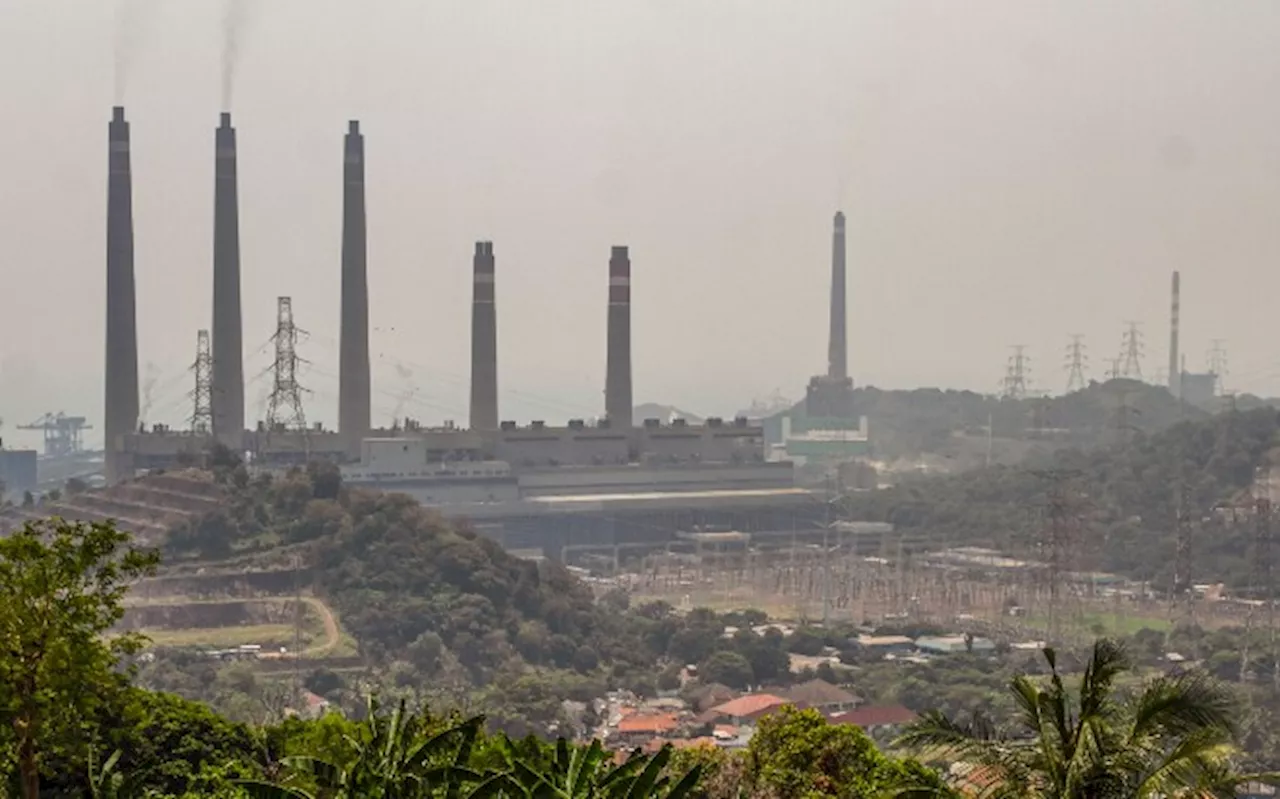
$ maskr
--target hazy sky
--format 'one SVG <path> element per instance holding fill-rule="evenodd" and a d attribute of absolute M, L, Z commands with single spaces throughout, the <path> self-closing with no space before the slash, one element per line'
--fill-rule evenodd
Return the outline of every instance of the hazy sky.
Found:
<path fill-rule="evenodd" d="M 1273 344 L 1280 283 L 1280 2 L 1234 1 L 834 0 L 240 0 L 232 108 L 239 131 L 246 377 L 266 368 L 277 295 L 291 295 L 309 360 L 310 416 L 332 422 L 336 416 L 341 147 L 347 119 L 359 117 L 366 132 L 375 421 L 385 422 L 412 386 L 402 410 L 430 421 L 466 418 L 471 250 L 476 238 L 496 242 L 502 417 L 557 420 L 601 411 L 608 250 L 615 243 L 632 247 L 636 398 L 725 415 L 776 389 L 793 399 L 825 364 L 831 214 L 840 207 L 849 215 L 850 369 L 859 385 L 995 388 L 1012 344 L 1028 344 L 1035 386 L 1061 390 L 1068 334 L 1085 334 L 1096 375 L 1118 351 L 1125 320 L 1143 322 L 1149 376 L 1166 362 L 1169 270 L 1183 270 L 1184 350 L 1197 370 L 1213 338 L 1227 341 L 1230 388 L 1280 394 L 1280 357 Z M 48 409 L 82 413 L 101 427 L 106 144 L 110 105 L 121 96 L 132 121 L 141 372 L 154 378 L 149 419 L 183 423 L 196 330 L 210 319 L 213 132 L 220 107 L 227 0 L 0 0 L 0 149 L 8 158 L 0 195 L 4 290 L 0 319 L 0 414 L 10 428 Z M 268 380 L 250 382 L 248 418 L 258 418 Z"/>

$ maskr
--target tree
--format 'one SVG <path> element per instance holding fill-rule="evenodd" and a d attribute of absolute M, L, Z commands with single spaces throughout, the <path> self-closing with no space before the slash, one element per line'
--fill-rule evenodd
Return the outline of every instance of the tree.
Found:
<path fill-rule="evenodd" d="M 1251 778 L 1237 771 L 1240 704 L 1226 687 L 1202 671 L 1190 671 L 1157 677 L 1128 701 L 1117 696 L 1117 679 L 1132 667 L 1123 647 L 1111 640 L 1097 640 L 1075 696 L 1066 691 L 1054 649 L 1043 651 L 1050 673 L 1046 685 L 1022 675 L 1010 682 L 1018 730 L 1002 732 L 980 714 L 969 723 L 960 723 L 936 711 L 925 715 L 899 738 L 898 745 L 984 766 L 1000 795 L 1024 795 L 1071 799 L 1100 796 L 1132 797 L 1136 799 L 1188 795 L 1231 795 L 1237 785 Z"/>
<path fill-rule="evenodd" d="M 800 797 L 807 799 L 834 797 L 841 799 L 878 799 L 885 796 L 948 796 L 948 792 L 938 776 L 913 761 L 899 761 L 883 756 L 872 740 L 857 727 L 828 723 L 818 711 L 787 707 L 762 719 L 747 748 L 747 769 L 742 780 L 753 795 Z"/>
<path fill-rule="evenodd" d="M 26 523 L 23 529 L 0 541 L 0 720 L 13 734 L 23 795 L 29 799 L 39 794 L 41 751 L 55 734 L 73 735 L 81 719 L 122 686 L 113 670 L 120 656 L 138 651 L 145 640 L 129 632 L 106 639 L 105 634 L 123 615 L 123 600 L 130 582 L 155 572 L 158 554 L 129 547 L 130 535 L 109 523 L 76 522 L 54 519 Z"/>
<path fill-rule="evenodd" d="M 745 689 L 754 682 L 755 676 L 750 662 L 739 653 L 728 651 L 721 651 L 713 654 L 698 666 L 699 679 L 704 683 L 720 683 L 734 689 Z"/>

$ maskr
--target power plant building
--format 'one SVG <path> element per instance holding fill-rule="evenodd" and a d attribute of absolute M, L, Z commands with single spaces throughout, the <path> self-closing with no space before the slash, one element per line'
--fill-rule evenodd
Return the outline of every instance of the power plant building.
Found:
<path fill-rule="evenodd" d="M 795 487 L 792 463 L 768 461 L 762 429 L 743 418 L 694 425 L 682 420 L 633 422 L 630 248 L 613 246 L 607 264 L 604 409 L 599 421 L 571 420 L 564 426 L 504 421 L 499 418 L 495 259 L 493 242 L 477 241 L 472 264 L 470 429 L 425 429 L 412 424 L 392 431 L 372 428 L 364 138 L 357 121 L 350 122 L 343 144 L 343 201 L 340 274 L 339 430 L 245 428 L 245 413 L 236 130 L 225 112 L 216 131 L 211 394 L 213 433 L 178 431 L 161 426 L 139 431 L 137 419 L 136 331 L 133 324 L 132 231 L 128 200 L 127 126 L 119 109 L 112 125 L 112 189 L 109 201 L 108 290 L 108 337 L 108 376 L 108 459 L 115 467 L 110 483 L 142 471 L 173 468 L 205 456 L 217 442 L 246 457 L 258 468 L 286 468 L 319 458 L 338 462 L 350 484 L 407 493 L 453 517 L 469 519 L 482 531 L 514 547 L 540 547 L 554 558 L 571 549 L 603 545 L 656 546 L 675 539 L 677 533 L 728 527 L 752 534 L 814 528 L 823 507 L 809 491 Z M 833 265 L 832 338 L 827 383 L 847 394 L 852 384 L 845 373 L 843 285 L 843 218 L 839 215 Z"/>

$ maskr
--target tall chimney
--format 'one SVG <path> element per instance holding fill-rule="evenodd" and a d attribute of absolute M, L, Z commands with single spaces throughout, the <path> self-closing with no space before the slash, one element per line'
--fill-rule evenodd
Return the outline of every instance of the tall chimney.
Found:
<path fill-rule="evenodd" d="M 492 242 L 476 242 L 473 260 L 473 292 L 470 423 L 472 430 L 497 430 L 499 423 L 497 381 L 496 317 L 495 296 L 495 261 Z"/>
<path fill-rule="evenodd" d="M 127 457 L 123 450 L 123 436 L 135 431 L 139 421 L 139 398 L 131 176 L 130 131 L 123 107 L 115 107 L 109 127 L 109 165 L 107 218 L 105 404 L 104 422 L 106 479 L 111 484 L 130 476 Z"/>
<path fill-rule="evenodd" d="M 223 111 L 216 134 L 215 171 L 214 268 L 212 342 L 213 371 L 212 388 L 213 431 L 220 441 L 236 451 L 241 447 L 244 428 L 244 407 L 243 349 L 240 286 L 240 259 L 236 154 L 236 136 L 229 113 Z"/>
<path fill-rule="evenodd" d="M 1173 396 L 1177 398 L 1181 396 L 1181 365 L 1179 357 L 1180 315 L 1180 274 L 1177 270 L 1172 273 L 1171 298 L 1171 319 L 1168 376 L 1168 387 Z"/>
<path fill-rule="evenodd" d="M 606 416 L 612 426 L 625 429 L 631 427 L 633 410 L 632 395 L 630 308 L 630 261 L 627 246 L 613 246 L 609 267 L 609 295 L 607 333 L 607 367 L 605 396 Z"/>
<path fill-rule="evenodd" d="M 830 305 L 830 323 L 828 369 L 828 378 L 843 380 L 848 377 L 847 358 L 846 296 L 846 265 L 845 218 L 842 212 L 836 212 L 834 219 L 834 226 L 832 260 L 832 277 Z"/>
<path fill-rule="evenodd" d="M 359 122 L 352 120 L 345 138 L 344 149 L 344 188 L 341 278 L 341 313 L 339 383 L 339 431 L 345 440 L 349 454 L 359 453 L 360 441 L 368 435 L 371 423 L 371 378 L 370 374 L 365 189 L 364 139 L 359 130 Z"/>

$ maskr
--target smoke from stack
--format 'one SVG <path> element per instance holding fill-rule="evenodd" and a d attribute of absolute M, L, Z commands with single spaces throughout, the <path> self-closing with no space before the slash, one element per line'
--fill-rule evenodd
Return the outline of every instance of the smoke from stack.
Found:
<path fill-rule="evenodd" d="M 231 109 L 240 57 L 242 40 L 246 30 L 248 5 L 246 0 L 224 0 L 222 28 L 221 75 L 221 96 L 223 108 Z"/>
<path fill-rule="evenodd" d="M 606 416 L 613 427 L 628 428 L 632 426 L 633 403 L 632 398 L 630 285 L 630 264 L 628 248 L 624 246 L 613 246 L 609 267 L 609 294 L 607 332 Z"/>
<path fill-rule="evenodd" d="M 495 293 L 495 261 L 492 242 L 476 242 L 473 260 L 473 295 L 470 418 L 470 427 L 474 430 L 497 430 L 499 423 L 497 376 L 496 318 Z"/>
<path fill-rule="evenodd" d="M 236 135 L 229 113 L 223 112 L 215 138 L 215 186 L 213 319 L 212 324 L 213 372 L 212 397 L 214 434 L 227 446 L 238 450 L 244 428 L 244 393 L 238 214 Z"/>
<path fill-rule="evenodd" d="M 846 299 L 846 264 L 845 217 L 842 212 L 837 212 L 834 218 L 831 295 L 828 370 L 828 378 L 843 380 L 848 377 L 847 354 Z"/>
<path fill-rule="evenodd" d="M 1175 398 L 1181 397 L 1181 366 L 1179 358 L 1180 314 L 1180 274 L 1177 270 L 1172 273 L 1171 298 L 1171 321 L 1169 359 L 1168 388 Z"/>
<path fill-rule="evenodd" d="M 344 142 L 344 176 L 341 281 L 341 311 L 339 383 L 339 432 L 345 437 L 350 451 L 358 452 L 361 440 L 368 435 L 371 424 L 371 377 L 370 373 L 366 227 L 364 141 L 357 121 L 351 121 Z"/>
<path fill-rule="evenodd" d="M 122 107 L 116 106 L 109 124 L 109 166 L 107 219 L 105 399 L 104 427 L 106 480 L 113 483 L 129 476 L 122 451 L 123 437 L 136 429 L 139 415 L 138 369 L 131 174 L 130 129 Z"/>

